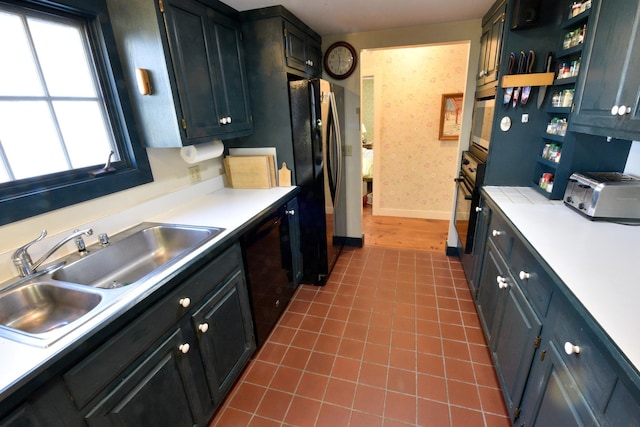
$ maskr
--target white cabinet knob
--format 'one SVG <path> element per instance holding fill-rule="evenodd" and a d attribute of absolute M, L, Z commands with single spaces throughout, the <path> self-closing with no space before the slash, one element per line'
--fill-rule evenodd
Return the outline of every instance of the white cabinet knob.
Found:
<path fill-rule="evenodd" d="M 503 235 L 504 233 L 504 231 L 496 230 L 492 230 L 492 235 L 493 237 L 497 237 Z"/>
<path fill-rule="evenodd" d="M 186 297 L 179 300 L 180 307 L 181 305 L 183 308 L 187 308 L 190 306 L 191 302 L 190 298 Z"/>
<path fill-rule="evenodd" d="M 230 124 L 232 121 L 231 117 L 229 116 L 225 117 L 224 117 L 219 120 L 219 123 L 222 125 Z"/>
<path fill-rule="evenodd" d="M 179 346 L 178 349 L 184 354 L 188 353 L 190 349 L 190 345 L 188 343 L 184 343 Z"/>
<path fill-rule="evenodd" d="M 285 210 L 285 214 L 292 216 L 296 215 L 295 214 L 295 210 L 291 209 L 292 210 Z"/>
<path fill-rule="evenodd" d="M 227 124 L 231 124 L 232 123 L 232 119 L 231 116 L 228 116 L 227 119 Z"/>
<path fill-rule="evenodd" d="M 630 113 L 631 112 L 631 108 L 632 107 L 623 105 L 617 106 L 619 105 L 614 105 L 611 110 L 611 115 L 616 115 L 623 116 Z"/>
<path fill-rule="evenodd" d="M 509 286 L 506 279 L 505 278 L 501 276 L 497 276 L 496 279 L 499 289 L 505 289 Z"/>
<path fill-rule="evenodd" d="M 208 331 L 209 327 L 208 323 L 202 323 L 198 325 L 198 330 L 203 333 L 206 333 Z"/>
<path fill-rule="evenodd" d="M 481 207 L 477 207 L 476 206 L 475 211 L 478 213 L 482 212 L 482 208 Z"/>
<path fill-rule="evenodd" d="M 523 280 L 528 280 L 531 276 L 531 274 L 524 271 L 520 271 L 519 274 L 520 279 Z"/>
<path fill-rule="evenodd" d="M 580 347 L 569 342 L 565 342 L 564 347 L 565 353 L 568 355 L 574 354 L 578 354 L 582 351 Z"/>

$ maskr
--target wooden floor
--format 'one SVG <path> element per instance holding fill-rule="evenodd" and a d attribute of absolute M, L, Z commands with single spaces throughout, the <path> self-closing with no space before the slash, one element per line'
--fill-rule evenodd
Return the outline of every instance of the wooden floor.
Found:
<path fill-rule="evenodd" d="M 449 221 L 441 220 L 422 219 L 381 216 L 372 216 L 372 209 L 370 205 L 363 208 L 362 229 L 365 236 L 365 246 L 377 246 L 389 248 L 396 248 L 431 251 L 445 253 L 447 244 Z"/>

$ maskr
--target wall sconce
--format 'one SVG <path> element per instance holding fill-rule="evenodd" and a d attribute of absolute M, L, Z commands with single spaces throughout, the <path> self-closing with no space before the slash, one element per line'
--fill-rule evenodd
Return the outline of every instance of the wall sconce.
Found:
<path fill-rule="evenodd" d="M 148 69 L 138 68 L 136 70 L 136 79 L 139 93 L 142 95 L 151 95 L 151 86 Z"/>

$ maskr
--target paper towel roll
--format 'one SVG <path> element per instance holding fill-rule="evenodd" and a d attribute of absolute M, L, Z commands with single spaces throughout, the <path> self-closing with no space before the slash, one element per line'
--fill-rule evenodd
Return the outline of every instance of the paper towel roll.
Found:
<path fill-rule="evenodd" d="M 219 157 L 223 154 L 224 148 L 223 143 L 218 140 L 214 140 L 214 141 L 207 143 L 182 147 L 180 151 L 180 155 L 185 162 L 190 164 L 197 163 L 202 161 Z"/>

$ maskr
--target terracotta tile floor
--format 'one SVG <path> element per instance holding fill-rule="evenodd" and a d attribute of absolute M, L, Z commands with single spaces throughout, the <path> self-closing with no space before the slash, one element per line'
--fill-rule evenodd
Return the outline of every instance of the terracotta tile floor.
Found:
<path fill-rule="evenodd" d="M 219 411 L 211 426 L 367 426 L 510 426 L 498 382 L 459 260 L 433 252 L 366 247 L 362 249 L 348 248 L 343 252 L 326 285 L 322 287 L 302 285 L 271 336 L 251 362 Z"/>

